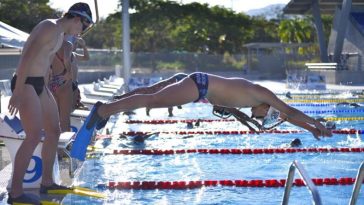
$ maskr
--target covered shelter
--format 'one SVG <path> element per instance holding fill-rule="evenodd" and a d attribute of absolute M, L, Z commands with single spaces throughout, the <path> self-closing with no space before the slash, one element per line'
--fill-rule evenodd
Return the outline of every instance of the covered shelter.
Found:
<path fill-rule="evenodd" d="M 21 49 L 26 41 L 29 35 L 29 34 L 11 26 L 5 23 L 0 21 L 0 41 L 1 47 L 12 48 L 17 48 Z"/>
<path fill-rule="evenodd" d="M 336 63 L 337 68 L 332 70 L 324 68 L 328 66 L 325 66 L 319 70 L 314 71 L 326 76 L 326 82 L 331 83 L 356 84 L 364 82 L 362 76 L 364 72 L 363 67 L 362 57 L 364 54 L 364 0 L 290 0 L 283 10 L 284 14 L 303 15 L 312 14 L 317 33 L 319 43 L 321 64 L 331 64 L 328 62 Z M 329 39 L 327 42 L 324 35 L 321 14 L 326 14 L 333 15 L 333 23 Z M 326 46 L 326 42 L 329 44 Z"/>
<path fill-rule="evenodd" d="M 285 15 L 286 14 L 293 14 L 298 15 L 311 14 L 313 15 L 318 37 L 320 49 L 320 56 L 322 62 L 327 62 L 329 61 L 327 48 L 325 44 L 326 40 L 324 36 L 322 23 L 321 14 L 330 14 L 334 15 L 339 8 L 341 11 L 339 15 L 337 32 L 336 41 L 334 44 L 333 61 L 339 63 L 340 57 L 342 52 L 345 35 L 347 27 L 347 24 L 349 24 L 349 15 L 351 11 L 353 6 L 364 6 L 364 0 L 291 0 L 285 7 L 283 11 Z"/>
<path fill-rule="evenodd" d="M 261 75 L 265 74 L 271 78 L 282 79 L 286 74 L 286 70 L 289 66 L 289 61 L 299 58 L 296 52 L 297 52 L 299 48 L 308 47 L 313 46 L 313 43 L 286 43 L 274 42 L 270 43 L 264 42 L 254 42 L 243 45 L 247 50 L 247 61 L 246 68 L 249 73 L 253 72 L 257 72 Z"/>

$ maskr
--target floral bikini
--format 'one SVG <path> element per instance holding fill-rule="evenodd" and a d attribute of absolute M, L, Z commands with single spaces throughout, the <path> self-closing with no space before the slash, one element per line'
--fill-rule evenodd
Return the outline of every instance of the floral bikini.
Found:
<path fill-rule="evenodd" d="M 60 61 L 61 61 L 64 68 L 62 72 L 60 74 L 52 75 L 48 85 L 49 88 L 53 93 L 57 91 L 58 87 L 59 88 L 66 83 L 67 80 L 66 80 L 65 76 L 67 72 L 67 69 L 63 59 L 56 53 L 56 58 Z M 52 70 L 52 66 L 51 64 L 51 68 Z"/>

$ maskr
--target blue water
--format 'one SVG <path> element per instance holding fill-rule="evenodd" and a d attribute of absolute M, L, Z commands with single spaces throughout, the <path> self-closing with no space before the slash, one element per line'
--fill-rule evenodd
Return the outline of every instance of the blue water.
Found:
<path fill-rule="evenodd" d="M 76 180 L 76 184 L 97 189 L 97 184 L 106 184 L 110 181 L 180 181 L 203 180 L 220 180 L 285 179 L 288 173 L 288 169 L 293 160 L 297 160 L 302 163 L 311 178 L 342 177 L 356 177 L 357 170 L 364 157 L 363 153 L 310 153 L 241 155 L 225 154 L 195 154 L 153 155 L 105 155 L 86 161 Z M 161 131 L 238 130 L 247 130 L 239 122 L 201 122 L 200 126 L 187 130 L 187 123 L 167 124 L 124 124 L 125 120 L 130 119 L 142 120 L 159 119 L 218 119 L 211 114 L 212 107 L 207 104 L 198 103 L 185 105 L 181 109 L 174 108 L 174 117 L 168 118 L 167 109 L 151 109 L 151 117 L 146 117 L 144 109 L 136 110 L 136 114 L 129 118 L 121 114 L 111 118 L 107 126 L 114 136 L 112 139 L 98 140 L 95 145 L 97 153 L 109 153 L 116 149 L 156 149 L 237 148 L 266 148 L 287 147 L 290 141 L 299 137 L 303 143 L 302 147 L 364 147 L 364 143 L 361 135 L 340 135 L 336 134 L 331 138 L 322 138 L 319 142 L 308 132 L 292 134 L 271 134 L 221 135 L 189 135 L 161 134 L 150 137 L 143 143 L 136 143 L 126 139 L 119 139 L 118 134 L 125 131 Z M 273 204 L 281 204 L 284 188 L 262 188 L 228 187 L 216 186 L 182 190 L 120 190 L 98 189 L 109 197 L 105 200 L 100 200 L 70 195 L 66 196 L 63 201 L 64 204 Z M 348 204 L 352 191 L 353 185 L 319 186 L 318 187 L 323 204 Z M 311 196 L 306 187 L 293 187 L 290 196 L 290 204 L 311 204 Z M 364 121 L 336 121 L 337 129 L 364 129 Z M 364 116 L 362 112 L 346 113 L 347 112 L 327 115 L 321 113 L 320 117 Z M 355 109 L 355 108 L 337 106 L 322 106 L 318 109 L 332 110 Z M 287 123 L 283 123 L 278 129 L 282 130 L 303 130 Z M 317 110 L 317 107 L 298 105 L 296 109 L 307 110 Z M 357 204 L 364 204 L 364 189 L 362 187 Z M 297 172 L 294 178 L 299 178 Z M 243 110 L 249 114 L 248 109 Z"/>

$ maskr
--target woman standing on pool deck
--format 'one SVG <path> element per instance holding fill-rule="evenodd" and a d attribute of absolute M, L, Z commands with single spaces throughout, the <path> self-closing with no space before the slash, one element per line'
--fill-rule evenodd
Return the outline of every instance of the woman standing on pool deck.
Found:
<path fill-rule="evenodd" d="M 328 137 L 332 136 L 331 131 L 327 129 L 318 121 L 306 115 L 300 111 L 288 105 L 281 100 L 272 92 L 268 89 L 259 85 L 253 83 L 243 78 L 226 78 L 219 76 L 200 72 L 196 72 L 191 74 L 187 77 L 180 81 L 170 85 L 159 91 L 153 94 L 143 94 L 133 95 L 107 104 L 97 103 L 95 109 L 90 115 L 92 115 L 86 125 L 89 128 L 91 128 L 104 119 L 115 113 L 128 111 L 139 108 L 146 107 L 157 108 L 175 106 L 193 102 L 205 98 L 212 104 L 230 108 L 239 107 L 251 107 L 252 116 L 258 119 L 266 117 L 271 106 L 280 112 L 285 114 L 290 122 L 305 129 L 312 127 L 311 131 L 315 138 L 319 139 L 319 136 Z M 312 130 L 317 130 L 313 133 Z"/>

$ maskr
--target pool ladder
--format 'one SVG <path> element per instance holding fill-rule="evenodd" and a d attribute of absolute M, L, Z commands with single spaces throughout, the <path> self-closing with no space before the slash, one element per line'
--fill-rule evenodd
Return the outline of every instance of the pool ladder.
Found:
<path fill-rule="evenodd" d="M 363 161 L 360 166 L 358 170 L 357 176 L 356 177 L 355 184 L 353 189 L 352 196 L 350 200 L 350 205 L 355 205 L 359 194 L 360 190 L 364 177 L 364 161 Z"/>
<path fill-rule="evenodd" d="M 291 189 L 293 184 L 293 180 L 296 168 L 298 169 L 299 173 L 301 176 L 312 195 L 313 199 L 315 205 L 320 205 L 322 204 L 321 199 L 315 185 L 313 183 L 311 179 L 308 175 L 302 164 L 301 164 L 297 160 L 293 161 L 289 169 L 289 172 L 286 181 L 284 194 L 282 202 L 282 205 L 288 205 L 289 197 Z M 351 205 L 355 205 L 357 200 L 364 177 L 364 161 L 363 161 L 360 166 L 356 177 L 355 183 L 352 194 L 349 204 Z"/>

